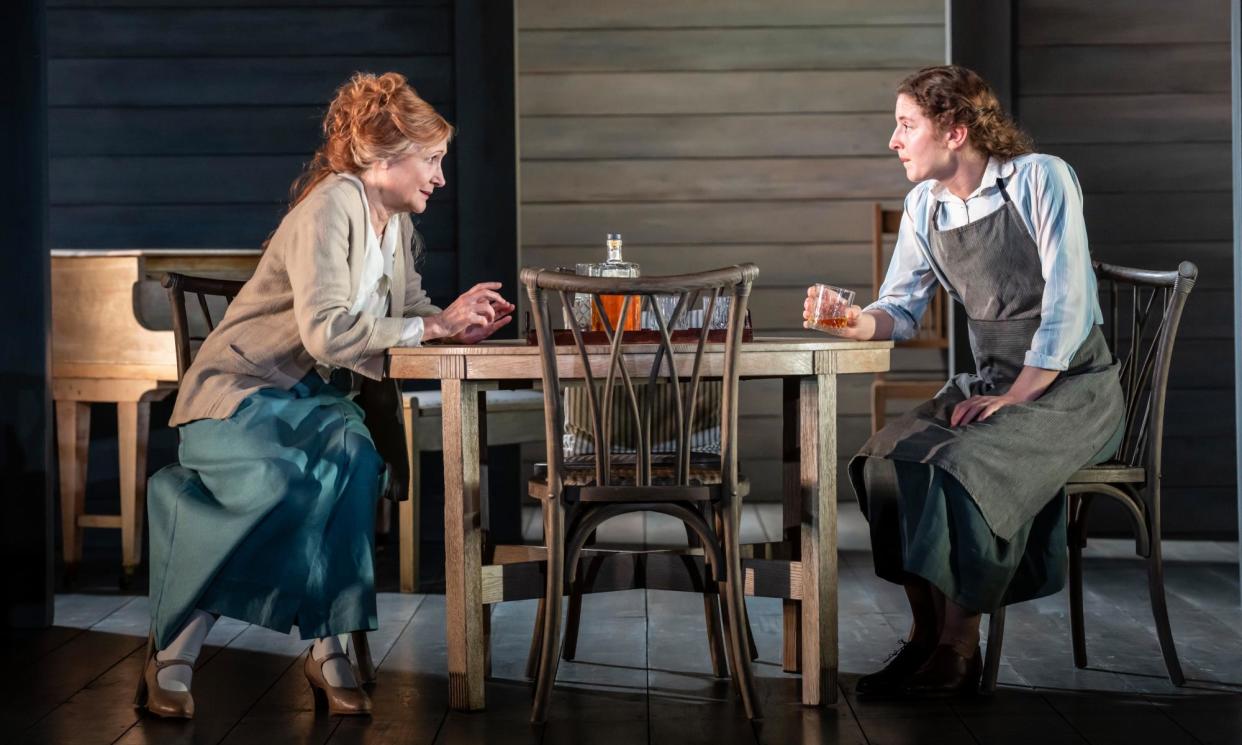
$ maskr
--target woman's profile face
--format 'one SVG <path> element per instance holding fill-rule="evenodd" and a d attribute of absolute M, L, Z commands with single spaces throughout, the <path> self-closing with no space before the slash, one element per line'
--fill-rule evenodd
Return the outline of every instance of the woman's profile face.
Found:
<path fill-rule="evenodd" d="M 442 169 L 442 161 L 447 152 L 447 139 L 433 145 L 419 148 L 387 161 L 386 166 L 376 169 L 377 185 L 384 196 L 387 208 L 394 212 L 404 212 L 423 213 L 434 190 L 446 185 Z"/>
<path fill-rule="evenodd" d="M 947 144 L 948 135 L 939 131 L 932 120 L 926 117 L 915 101 L 905 93 L 898 95 L 895 108 L 896 126 L 888 146 L 899 155 L 909 181 L 917 183 L 929 179 L 941 179 L 953 173 L 953 153 Z"/>

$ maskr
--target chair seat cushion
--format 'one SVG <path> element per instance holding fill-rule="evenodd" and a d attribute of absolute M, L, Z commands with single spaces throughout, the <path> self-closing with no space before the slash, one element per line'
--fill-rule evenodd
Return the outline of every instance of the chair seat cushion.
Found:
<path fill-rule="evenodd" d="M 1146 481 L 1145 468 L 1137 467 L 1118 461 L 1106 461 L 1106 462 L 1080 469 L 1071 476 L 1068 483 L 1072 484 L 1095 483 L 1142 483 Z"/>

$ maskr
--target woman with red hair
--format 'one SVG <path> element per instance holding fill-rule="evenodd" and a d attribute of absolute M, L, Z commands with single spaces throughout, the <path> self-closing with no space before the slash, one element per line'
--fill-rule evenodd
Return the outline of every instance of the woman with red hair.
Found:
<path fill-rule="evenodd" d="M 377 627 L 372 554 L 374 508 L 385 475 L 383 464 L 353 396 L 355 376 L 380 380 L 386 349 L 440 338 L 472 344 L 510 322 L 513 307 L 498 294 L 499 282 L 476 285 L 443 310 L 431 305 L 415 267 L 423 244 L 409 213 L 423 213 L 434 191 L 446 185 L 441 165 L 454 129 L 397 74 L 358 74 L 338 89 L 323 121 L 324 141 L 306 171 L 294 184 L 290 208 L 269 240 L 253 277 L 244 286 L 185 373 L 170 424 L 180 426 L 179 465 L 160 470 L 149 482 L 152 641 L 138 702 L 157 716 L 192 718 L 191 676 L 198 651 L 216 616 L 223 615 L 287 633 L 295 624 L 304 639 L 313 640 L 304 669 L 318 705 L 326 704 L 332 714 L 367 714 L 371 700 L 357 682 L 337 636 Z"/>

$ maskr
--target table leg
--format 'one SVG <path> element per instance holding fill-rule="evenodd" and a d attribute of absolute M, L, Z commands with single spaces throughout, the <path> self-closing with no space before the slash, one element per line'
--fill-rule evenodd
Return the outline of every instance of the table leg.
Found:
<path fill-rule="evenodd" d="M 443 449 L 445 474 L 445 513 L 446 624 L 450 706 L 458 710 L 481 710 L 484 706 L 484 682 L 485 654 L 483 610 L 481 600 L 481 516 L 479 455 L 478 386 L 474 382 L 457 379 L 445 379 L 441 381 Z"/>
<path fill-rule="evenodd" d="M 836 478 L 836 378 L 832 373 L 801 380 L 800 408 L 801 476 L 802 512 L 801 525 L 801 558 L 803 574 L 802 611 L 802 702 L 806 705 L 835 702 L 837 697 L 838 648 L 837 565 L 836 539 L 837 527 Z"/>
<path fill-rule="evenodd" d="M 791 549 L 788 558 L 801 561 L 801 519 L 802 513 L 800 435 L 800 398 L 801 394 L 800 377 L 783 379 L 782 431 L 783 471 L 782 539 Z M 794 674 L 801 672 L 801 600 L 783 599 L 782 668 L 784 672 Z"/>

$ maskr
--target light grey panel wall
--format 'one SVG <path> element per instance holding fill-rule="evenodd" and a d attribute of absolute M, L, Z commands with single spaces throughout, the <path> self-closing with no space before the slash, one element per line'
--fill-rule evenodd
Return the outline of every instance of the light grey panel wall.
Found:
<path fill-rule="evenodd" d="M 807 283 L 820 280 L 855 288 L 863 302 L 870 299 L 871 208 L 875 200 L 897 207 L 910 187 L 886 145 L 892 129 L 893 89 L 908 72 L 945 59 L 943 0 L 770 0 L 766 2 L 735 0 L 524 0 L 518 4 L 518 42 L 523 266 L 555 266 L 602 259 L 604 234 L 619 231 L 625 236 L 626 257 L 640 263 L 645 274 L 683 272 L 746 261 L 758 262 L 762 272 L 752 302 L 753 321 L 760 333 L 801 334 L 800 305 Z M 757 498 L 780 498 L 780 388 L 769 382 L 753 382 L 743 386 L 743 464 Z M 839 447 L 845 456 L 859 447 L 869 431 L 869 376 L 843 379 Z M 895 359 L 899 368 L 942 370 L 940 355 L 903 350 Z"/>
<path fill-rule="evenodd" d="M 1188 0 L 1173 7 L 1157 0 L 1109 0 L 1084 4 L 1076 0 L 1018 0 L 1016 111 L 1042 151 L 1060 155 L 1076 169 L 1083 187 L 1089 235 L 1095 257 L 1119 264 L 1168 269 L 1189 258 L 1201 267 L 1200 280 L 1190 299 L 1174 356 L 1166 423 L 1166 533 L 1230 533 L 1236 525 L 1234 420 L 1213 413 L 1233 410 L 1234 368 L 1230 351 L 1233 335 L 1232 227 L 1229 0 Z"/>

